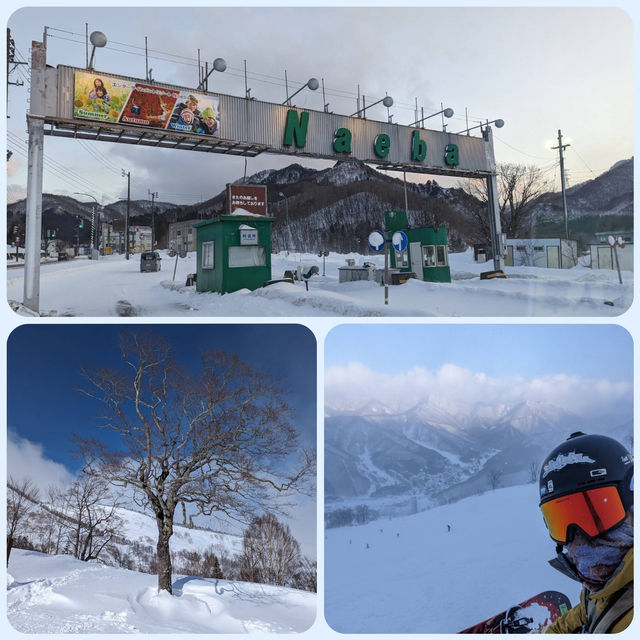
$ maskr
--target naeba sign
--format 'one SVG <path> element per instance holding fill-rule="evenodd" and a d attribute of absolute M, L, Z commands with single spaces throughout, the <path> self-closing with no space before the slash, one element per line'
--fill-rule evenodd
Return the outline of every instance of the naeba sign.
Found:
<path fill-rule="evenodd" d="M 188 87 L 62 65 L 54 67 L 47 64 L 45 43 L 33 41 L 31 49 L 30 109 L 27 118 L 29 141 L 24 306 L 38 312 L 39 302 L 39 253 L 41 225 L 44 135 L 210 153 L 253 157 L 265 152 L 334 160 L 354 159 L 388 170 L 481 179 L 486 180 L 489 223 L 495 270 L 503 269 L 503 255 L 492 132 L 490 124 L 482 125 L 482 136 L 463 135 L 290 106 L 241 97 L 196 90 Z M 260 208 L 259 199 L 252 196 L 242 201 Z M 249 206 L 239 205 L 241 209 L 250 210 Z"/>

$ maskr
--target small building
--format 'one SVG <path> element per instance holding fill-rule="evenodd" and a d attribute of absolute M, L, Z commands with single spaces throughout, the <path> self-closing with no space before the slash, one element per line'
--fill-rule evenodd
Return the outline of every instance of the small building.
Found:
<path fill-rule="evenodd" d="M 505 266 L 517 267 L 524 266 L 563 269 L 567 269 L 576 266 L 578 259 L 577 241 L 560 238 L 507 238 L 505 242 Z"/>
<path fill-rule="evenodd" d="M 194 224 L 202 220 L 192 219 L 171 223 L 169 224 L 168 233 L 168 247 L 174 249 L 179 252 L 182 251 L 191 252 L 196 250 L 196 233 L 193 228 Z"/>
<path fill-rule="evenodd" d="M 141 253 L 152 250 L 152 231 L 150 226 L 130 225 L 129 232 L 130 253 Z"/>
<path fill-rule="evenodd" d="M 390 264 L 393 269 L 397 269 L 402 273 L 414 273 L 417 279 L 432 282 L 451 282 L 450 268 L 448 261 L 448 243 L 447 232 L 444 227 L 437 227 L 409 228 L 405 211 L 390 211 L 385 213 L 385 224 L 387 233 L 391 235 L 397 231 L 402 231 L 406 234 L 408 242 L 406 249 L 397 252 L 392 246 L 390 252 Z"/>
<path fill-rule="evenodd" d="M 606 242 L 590 244 L 589 246 L 591 262 L 591 267 L 595 269 L 617 269 L 615 258 L 614 250 L 605 239 Z M 618 246 L 614 249 L 617 253 L 618 262 L 621 270 L 633 271 L 634 255 L 634 244 L 625 244 L 624 248 Z"/>
<path fill-rule="evenodd" d="M 198 292 L 213 291 L 221 293 L 229 293 L 244 288 L 255 290 L 271 279 L 271 225 L 275 218 L 264 216 L 238 215 L 231 214 L 195 223 L 197 259 L 197 277 L 196 288 Z"/>

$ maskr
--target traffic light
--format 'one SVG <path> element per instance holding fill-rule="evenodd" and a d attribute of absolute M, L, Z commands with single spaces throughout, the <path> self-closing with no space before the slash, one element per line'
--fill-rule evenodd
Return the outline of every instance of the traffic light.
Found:
<path fill-rule="evenodd" d="M 78 224 L 78 226 L 80 229 L 83 228 L 83 222 L 81 219 Z"/>
<path fill-rule="evenodd" d="M 57 231 L 53 230 L 51 232 L 51 237 L 52 239 L 56 237 L 56 232 Z"/>

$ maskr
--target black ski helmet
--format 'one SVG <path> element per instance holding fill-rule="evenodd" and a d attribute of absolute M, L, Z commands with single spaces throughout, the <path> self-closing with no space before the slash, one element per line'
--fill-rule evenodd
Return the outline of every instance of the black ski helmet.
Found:
<path fill-rule="evenodd" d="M 609 486 L 616 486 L 620 495 L 625 510 L 628 514 L 633 505 L 633 457 L 622 444 L 610 437 L 599 435 L 588 435 L 581 432 L 574 432 L 568 439 L 551 451 L 543 463 L 539 479 L 540 505 L 565 495 L 598 487 Z"/>

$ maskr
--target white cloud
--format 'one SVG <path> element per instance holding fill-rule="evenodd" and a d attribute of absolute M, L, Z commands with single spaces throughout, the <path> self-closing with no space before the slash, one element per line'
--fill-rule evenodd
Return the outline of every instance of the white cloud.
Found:
<path fill-rule="evenodd" d="M 9 429 L 7 441 L 7 452 L 8 470 L 7 477 L 11 476 L 16 482 L 28 477 L 44 493 L 50 485 L 67 486 L 73 482 L 74 476 L 64 466 L 45 457 L 42 445 L 21 437 Z"/>
<path fill-rule="evenodd" d="M 373 371 L 360 363 L 352 362 L 345 366 L 328 367 L 325 377 L 325 402 L 329 411 L 357 410 L 370 403 L 382 403 L 395 411 L 403 411 L 431 398 L 468 403 L 488 403 L 513 404 L 527 400 L 547 403 L 583 416 L 591 416 L 631 408 L 633 387 L 631 381 L 615 382 L 605 379 L 591 379 L 563 374 L 556 374 L 530 378 L 518 376 L 493 377 L 481 372 L 475 372 L 454 364 L 446 364 L 435 371 L 416 366 L 405 372 L 393 375 Z"/>

